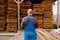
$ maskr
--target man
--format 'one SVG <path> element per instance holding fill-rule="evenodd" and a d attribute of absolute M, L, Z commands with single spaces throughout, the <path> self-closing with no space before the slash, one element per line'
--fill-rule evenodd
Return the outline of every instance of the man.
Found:
<path fill-rule="evenodd" d="M 33 10 L 32 9 L 28 9 L 27 14 L 28 12 L 28 16 L 24 17 L 21 24 L 21 28 L 24 29 L 24 40 L 37 40 L 36 34 L 36 30 L 34 29 L 38 28 L 38 24 L 37 19 L 32 16 L 33 14 Z"/>

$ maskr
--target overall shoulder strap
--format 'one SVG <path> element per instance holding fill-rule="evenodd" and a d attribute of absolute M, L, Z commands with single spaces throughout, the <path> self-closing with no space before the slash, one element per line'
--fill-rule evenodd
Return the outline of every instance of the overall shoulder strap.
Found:
<path fill-rule="evenodd" d="M 38 24 L 35 18 L 33 16 L 31 19 L 28 17 L 26 18 L 28 23 L 29 20 L 34 26 L 36 29 L 38 26 Z"/>

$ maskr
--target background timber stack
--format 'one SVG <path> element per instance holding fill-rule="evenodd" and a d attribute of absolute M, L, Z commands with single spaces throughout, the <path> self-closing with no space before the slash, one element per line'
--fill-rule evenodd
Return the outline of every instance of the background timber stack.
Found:
<path fill-rule="evenodd" d="M 0 0 L 0 29 L 1 31 L 5 30 L 6 24 L 6 0 Z"/>
<path fill-rule="evenodd" d="M 53 22 L 52 18 L 44 18 L 44 28 L 48 28 L 49 29 L 53 28 Z"/>
<path fill-rule="evenodd" d="M 44 10 L 44 8 L 42 3 L 36 3 L 38 4 L 33 4 L 34 15 L 35 14 L 44 14 L 42 13 Z"/>
<path fill-rule="evenodd" d="M 27 11 L 30 7 L 31 9 L 31 4 L 33 4 L 29 1 L 24 1 L 26 2 L 21 3 L 21 13 L 23 14 L 27 14 Z"/>
<path fill-rule="evenodd" d="M 14 32 L 18 31 L 17 30 L 17 19 L 7 19 L 7 24 L 8 22 L 7 27 L 7 31 Z"/>
<path fill-rule="evenodd" d="M 52 9 L 52 0 L 45 0 L 39 3 L 38 2 L 34 3 L 31 2 L 27 0 L 27 1 L 22 2 L 22 4 L 20 6 L 20 14 L 21 12 L 20 17 L 20 21 L 23 17 L 27 16 L 27 10 L 30 8 L 32 8 L 34 12 L 34 15 L 32 15 L 38 19 L 38 21 L 39 27 L 46 28 L 54 28 L 53 23 L 53 19 L 52 18 L 53 14 Z M 11 31 L 16 32 L 17 30 L 18 25 L 17 24 L 17 20 L 18 16 L 17 13 L 18 15 L 17 11 L 18 7 L 17 9 L 17 4 L 13 1 L 15 0 L 0 0 L 0 30 L 4 30 L 5 28 L 5 31 L 7 27 L 7 31 Z M 48 22 L 48 20 L 49 20 L 49 21 Z"/>
<path fill-rule="evenodd" d="M 36 4 L 33 4 L 33 10 L 34 10 L 34 14 L 37 14 L 35 16 L 38 19 L 38 23 L 40 27 L 42 27 L 42 28 L 55 28 L 53 27 L 53 19 L 52 19 L 52 16 L 53 16 L 53 11 L 52 11 L 52 0 L 44 0 L 44 1 L 42 1 L 41 3 L 36 3 Z M 50 20 L 50 21 L 47 20 Z M 37 15 L 38 15 L 38 16 Z M 50 22 L 51 21 L 51 22 Z"/>
<path fill-rule="evenodd" d="M 5 4 L 6 2 L 6 0 L 0 0 L 0 4 Z"/>
<path fill-rule="evenodd" d="M 8 4 L 7 11 L 7 31 L 9 31 L 13 32 L 11 31 L 16 32 L 17 30 L 17 13 L 18 15 L 17 10 L 17 4 L 13 1 L 15 0 L 8 0 Z"/>
<path fill-rule="evenodd" d="M 46 0 L 41 3 L 44 5 L 44 10 L 52 10 L 52 2 L 54 1 L 50 0 Z"/>
<path fill-rule="evenodd" d="M 43 28 L 43 16 L 41 15 L 42 16 L 39 15 L 34 17 L 37 18 L 38 22 L 39 28 Z M 38 18 L 38 16 L 39 16 L 39 17 Z"/>
<path fill-rule="evenodd" d="M 35 16 L 38 20 L 39 27 L 41 27 L 42 29 L 43 25 L 43 14 L 44 8 L 42 3 L 36 3 L 38 4 L 33 4 L 34 16 L 35 14 Z M 38 15 L 38 16 L 37 17 L 37 15 Z"/>
<path fill-rule="evenodd" d="M 30 7 L 31 8 L 32 3 L 30 1 L 26 1 L 22 3 L 21 4 L 20 8 L 21 6 L 20 10 L 22 10 L 20 12 L 21 14 L 20 19 L 21 19 L 20 22 L 22 19 L 23 18 L 26 16 L 27 16 L 27 11 Z"/>
<path fill-rule="evenodd" d="M 52 0 L 46 0 L 41 3 L 44 4 L 44 10 L 43 12 L 44 16 L 44 20 L 43 18 L 44 22 L 44 28 L 54 28 L 53 25 L 53 21 L 52 17 L 53 17 L 52 5 Z"/>

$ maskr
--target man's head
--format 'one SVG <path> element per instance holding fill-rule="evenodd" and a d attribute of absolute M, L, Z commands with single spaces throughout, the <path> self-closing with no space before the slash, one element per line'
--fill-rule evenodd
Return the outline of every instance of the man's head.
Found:
<path fill-rule="evenodd" d="M 33 10 L 32 9 L 28 9 L 27 14 L 28 12 L 28 16 L 32 16 L 33 14 Z"/>

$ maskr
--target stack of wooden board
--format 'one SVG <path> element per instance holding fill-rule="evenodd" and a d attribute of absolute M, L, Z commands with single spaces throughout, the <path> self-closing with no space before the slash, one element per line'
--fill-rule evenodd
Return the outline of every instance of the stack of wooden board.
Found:
<path fill-rule="evenodd" d="M 18 27 L 17 23 L 17 19 L 7 19 L 7 31 L 13 32 L 17 32 L 17 25 Z"/>
<path fill-rule="evenodd" d="M 29 1 L 26 1 L 22 3 L 21 6 L 21 13 L 23 14 L 27 14 L 27 11 L 30 7 L 31 9 L 31 4 L 33 4 Z"/>
<path fill-rule="evenodd" d="M 52 0 L 46 0 L 41 3 L 44 5 L 44 12 L 43 10 L 44 17 L 52 17 L 53 16 L 52 5 Z"/>
<path fill-rule="evenodd" d="M 37 17 L 39 27 L 42 28 L 43 26 L 43 16 L 39 16 L 38 18 L 38 16 L 34 16 L 36 19 Z"/>
<path fill-rule="evenodd" d="M 44 8 L 42 3 L 36 3 L 38 4 L 33 4 L 33 7 L 35 18 L 39 19 L 38 20 L 39 27 L 41 27 L 42 29 L 43 25 L 43 14 Z M 35 14 L 36 14 L 36 15 L 35 16 Z M 38 15 L 38 16 L 37 17 L 37 15 Z"/>
<path fill-rule="evenodd" d="M 44 28 L 54 28 L 53 23 L 53 19 L 52 18 L 53 14 L 52 11 L 47 10 L 47 11 L 42 12 L 44 13 Z"/>
<path fill-rule="evenodd" d="M 44 17 L 52 17 L 53 16 L 52 5 L 52 0 L 46 0 L 41 3 L 44 5 L 44 12 L 43 10 Z"/>
<path fill-rule="evenodd" d="M 1 20 L 0 18 L 0 30 L 3 31 L 5 27 L 6 23 L 6 20 Z"/>
<path fill-rule="evenodd" d="M 53 25 L 53 21 L 52 17 L 53 17 L 52 5 L 52 0 L 46 0 L 41 3 L 44 5 L 44 12 L 43 10 L 44 18 L 44 28 L 54 28 Z"/>
<path fill-rule="evenodd" d="M 13 1 L 15 0 L 8 0 L 7 12 L 7 19 L 16 19 L 17 17 L 17 4 Z"/>
<path fill-rule="evenodd" d="M 14 32 L 18 31 L 17 30 L 17 19 L 7 19 L 7 31 Z"/>
<path fill-rule="evenodd" d="M 51 11 L 44 11 L 43 14 L 44 12 L 44 17 L 51 18 L 52 18 L 53 14 L 53 12 Z"/>
<path fill-rule="evenodd" d="M 17 30 L 17 17 L 18 19 L 17 14 L 18 14 L 17 11 L 17 4 L 13 1 L 15 0 L 8 0 L 7 13 L 7 31 L 11 31 L 16 32 Z"/>
<path fill-rule="evenodd" d="M 34 15 L 35 14 L 44 14 L 42 13 L 44 10 L 44 8 L 42 4 L 40 3 L 36 4 L 33 4 Z"/>
<path fill-rule="evenodd" d="M 21 22 L 22 18 L 25 18 L 23 17 L 27 16 L 27 10 L 31 8 L 32 3 L 29 1 L 24 1 L 26 2 L 22 2 L 20 8 L 20 14 L 21 12 L 20 17 L 21 21 L 20 19 Z"/>
<path fill-rule="evenodd" d="M 5 1 L 7 0 L 0 0 L 0 30 L 3 31 L 5 27 L 6 23 L 6 6 Z"/>
<path fill-rule="evenodd" d="M 41 3 L 44 5 L 44 10 L 52 10 L 52 2 L 54 1 L 50 0 L 46 0 Z"/>
<path fill-rule="evenodd" d="M 6 0 L 0 0 L 0 4 L 5 4 L 6 2 Z"/>
<path fill-rule="evenodd" d="M 53 28 L 53 22 L 52 18 L 44 18 L 44 28 Z"/>
<path fill-rule="evenodd" d="M 43 19 L 39 19 L 38 22 L 39 27 L 42 28 L 43 26 Z"/>

